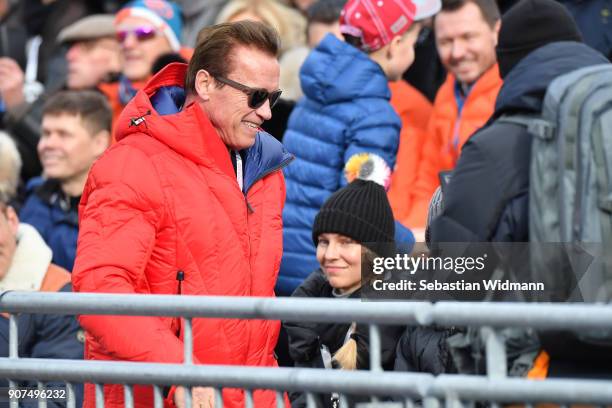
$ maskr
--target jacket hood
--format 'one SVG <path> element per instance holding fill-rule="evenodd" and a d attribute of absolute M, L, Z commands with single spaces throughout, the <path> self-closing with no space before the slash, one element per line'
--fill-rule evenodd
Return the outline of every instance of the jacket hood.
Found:
<path fill-rule="evenodd" d="M 328 34 L 308 56 L 300 71 L 301 86 L 305 94 L 311 99 L 320 103 L 327 104 L 336 103 L 366 97 L 390 99 L 390 92 L 386 76 L 379 64 L 369 58 L 367 54 L 329 34 Z"/>
<path fill-rule="evenodd" d="M 528 55 L 515 66 L 508 74 L 497 98 L 493 119 L 497 118 L 504 114 L 519 112 L 527 113 L 532 112 L 540 113 L 548 85 L 557 77 L 583 67 L 600 64 L 609 62 L 604 56 L 593 49 L 581 43 L 575 42 L 555 42 L 539 48 Z"/>
<path fill-rule="evenodd" d="M 133 134 L 145 134 L 158 140 L 183 156 L 197 164 L 220 167 L 224 171 L 233 176 L 234 172 L 229 157 L 228 149 L 221 140 L 209 119 L 196 102 L 183 107 L 185 99 L 184 82 L 188 64 L 172 63 L 156 74 L 125 108 L 118 119 L 115 139 L 119 141 Z M 263 131 L 258 131 L 254 145 L 246 150 L 245 173 L 245 191 L 263 176 L 289 163 L 294 158 L 275 138 Z"/>

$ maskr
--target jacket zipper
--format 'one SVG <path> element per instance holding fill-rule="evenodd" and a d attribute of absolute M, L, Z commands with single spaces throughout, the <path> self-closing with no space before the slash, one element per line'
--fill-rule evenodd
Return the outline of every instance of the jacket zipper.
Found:
<path fill-rule="evenodd" d="M 178 295 L 181 295 L 182 293 L 182 283 L 184 279 L 184 273 L 181 269 L 177 272 L 176 279 L 178 282 Z"/>

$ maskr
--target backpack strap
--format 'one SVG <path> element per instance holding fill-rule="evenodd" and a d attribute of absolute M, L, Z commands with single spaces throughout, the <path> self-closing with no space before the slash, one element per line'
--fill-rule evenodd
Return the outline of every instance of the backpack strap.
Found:
<path fill-rule="evenodd" d="M 603 240 L 602 244 L 604 248 L 610 248 L 611 242 L 609 242 L 612 235 L 612 193 L 609 188 L 610 182 L 607 172 L 607 166 L 605 154 L 606 153 L 601 122 L 599 122 L 592 130 L 592 135 L 593 153 L 596 171 L 596 177 L 598 188 L 598 208 L 605 213 L 600 218 L 601 227 Z M 612 257 L 607 253 L 603 258 L 605 279 L 605 286 L 602 301 L 609 301 L 612 297 Z"/>
<path fill-rule="evenodd" d="M 514 124 L 526 127 L 528 132 L 542 139 L 547 140 L 553 139 L 555 132 L 555 125 L 549 121 L 538 116 L 518 115 L 503 115 L 495 121 L 498 123 L 505 123 Z"/>

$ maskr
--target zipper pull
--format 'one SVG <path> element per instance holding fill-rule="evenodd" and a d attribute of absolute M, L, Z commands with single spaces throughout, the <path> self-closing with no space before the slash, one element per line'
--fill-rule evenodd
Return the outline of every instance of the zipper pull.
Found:
<path fill-rule="evenodd" d="M 249 213 L 253 213 L 255 212 L 253 208 L 248 201 L 248 199 L 245 194 L 245 200 L 247 207 L 249 211 Z"/>
<path fill-rule="evenodd" d="M 176 279 L 179 283 L 178 286 L 178 294 L 181 295 L 182 293 L 182 283 L 184 279 L 184 273 L 181 269 L 177 272 Z"/>
<path fill-rule="evenodd" d="M 236 170 L 236 175 L 237 181 L 240 191 L 243 191 L 243 173 L 242 162 L 242 158 L 239 152 L 235 150 Z"/>

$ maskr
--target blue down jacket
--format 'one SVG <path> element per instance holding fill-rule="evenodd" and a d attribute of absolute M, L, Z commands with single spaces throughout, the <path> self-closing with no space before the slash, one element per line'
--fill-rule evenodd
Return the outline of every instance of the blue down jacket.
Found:
<path fill-rule="evenodd" d="M 315 216 L 326 199 L 339 188 L 347 184 L 343 171 L 346 162 L 355 154 L 366 152 L 373 153 L 384 159 L 391 170 L 394 166 L 399 140 L 401 121 L 389 102 L 391 96 L 387 79 L 381 67 L 360 50 L 328 34 L 306 59 L 300 71 L 301 85 L 305 96 L 300 101 L 290 116 L 287 130 L 283 139 L 285 146 L 297 159 L 284 170 L 287 189 L 286 203 L 283 215 L 283 239 L 284 251 L 276 293 L 288 296 L 317 266 L 311 232 Z"/>
<path fill-rule="evenodd" d="M 58 181 L 54 180 L 48 180 L 38 177 L 29 181 L 27 188 L 28 197 L 20 211 L 19 217 L 22 222 L 32 225 L 39 233 L 53 252 L 53 263 L 71 272 L 73 267 L 76 254 L 78 231 L 78 214 L 77 207 L 80 197 L 67 197 L 63 192 Z"/>

